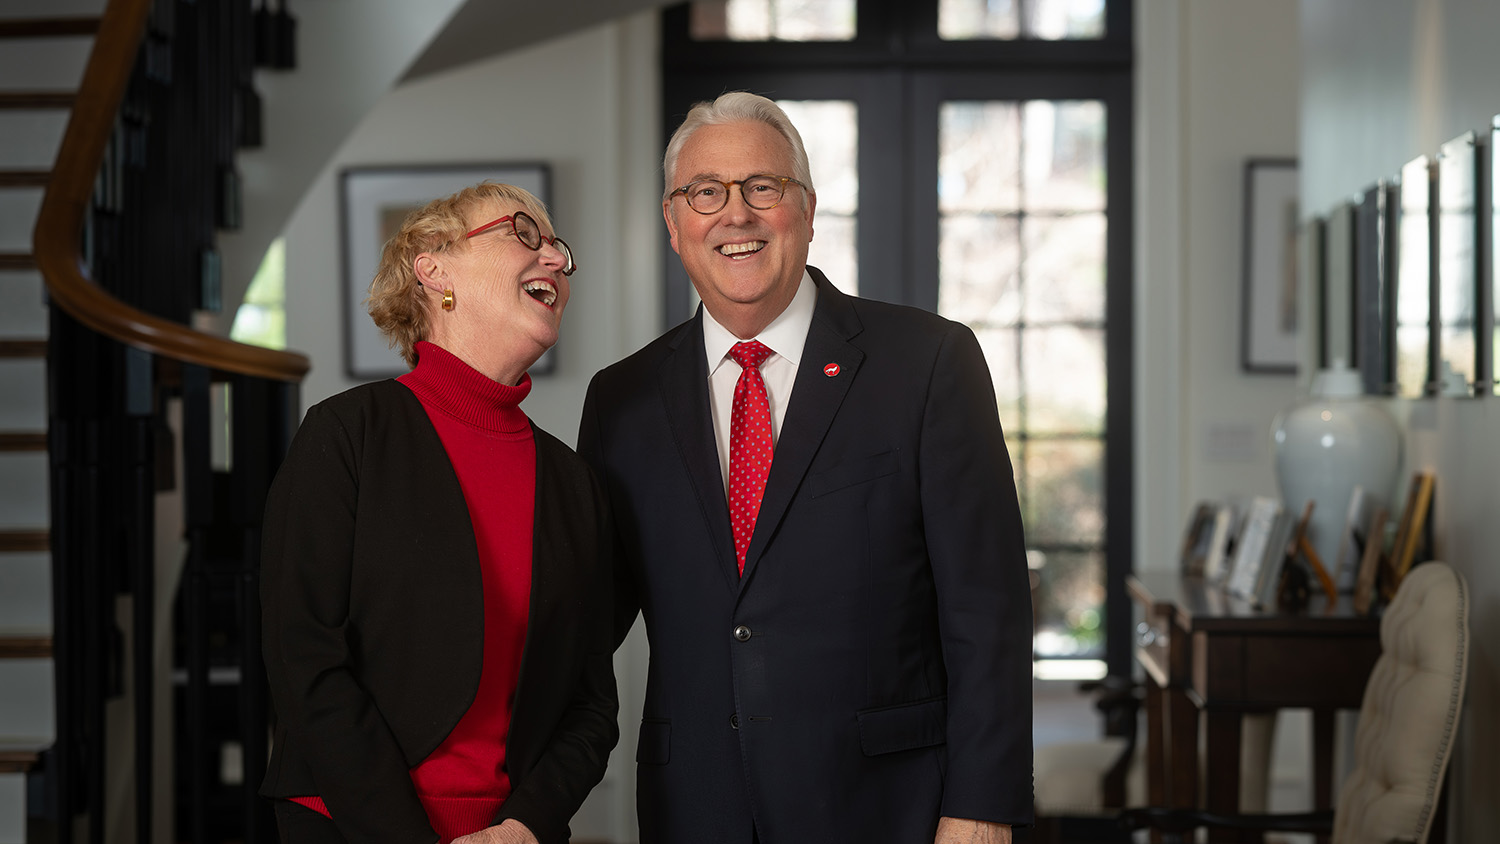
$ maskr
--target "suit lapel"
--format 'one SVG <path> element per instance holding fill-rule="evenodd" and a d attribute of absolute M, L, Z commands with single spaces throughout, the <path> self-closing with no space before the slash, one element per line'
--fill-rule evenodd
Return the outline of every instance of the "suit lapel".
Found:
<path fill-rule="evenodd" d="M 774 535 L 856 376 L 865 354 L 849 342 L 862 329 L 850 298 L 838 291 L 818 269 L 808 268 L 818 288 L 818 299 L 778 441 L 747 556 L 743 582 L 748 582 L 763 550 Z M 832 363 L 838 366 L 836 374 L 830 376 L 824 368 Z"/>
<path fill-rule="evenodd" d="M 671 350 L 662 362 L 659 372 L 659 382 L 671 432 L 688 473 L 712 542 L 714 552 L 729 589 L 738 589 L 740 579 L 715 435 L 712 426 L 700 307 L 699 316 L 685 324 L 671 343 Z"/>

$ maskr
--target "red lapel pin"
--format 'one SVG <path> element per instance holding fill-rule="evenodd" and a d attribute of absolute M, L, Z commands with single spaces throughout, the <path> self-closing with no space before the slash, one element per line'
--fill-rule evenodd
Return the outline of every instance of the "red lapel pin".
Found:
<path fill-rule="evenodd" d="M 830 377 L 834 377 L 838 375 L 840 371 L 840 367 L 838 363 L 827 363 L 823 369 L 826 376 Z"/>

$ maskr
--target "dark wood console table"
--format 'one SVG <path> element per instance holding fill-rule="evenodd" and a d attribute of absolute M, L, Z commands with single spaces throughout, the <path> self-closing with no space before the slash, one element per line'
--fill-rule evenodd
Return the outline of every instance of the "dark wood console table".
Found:
<path fill-rule="evenodd" d="M 1146 611 L 1138 632 L 1137 658 L 1147 673 L 1148 747 L 1148 798 L 1153 806 L 1200 807 L 1214 812 L 1233 813 L 1239 809 L 1241 716 L 1283 708 L 1310 708 L 1313 714 L 1314 808 L 1331 808 L 1335 711 L 1359 708 L 1369 674 L 1379 654 L 1378 619 L 1355 616 L 1347 595 L 1330 611 L 1321 595 L 1305 610 L 1296 614 L 1257 610 L 1247 601 L 1229 596 L 1221 587 L 1167 572 L 1133 574 L 1128 581 L 1129 594 Z M 1199 715 L 1204 719 L 1204 794 L 1199 798 Z M 1209 841 L 1261 840 L 1255 833 L 1242 839 L 1237 832 L 1214 831 Z"/>

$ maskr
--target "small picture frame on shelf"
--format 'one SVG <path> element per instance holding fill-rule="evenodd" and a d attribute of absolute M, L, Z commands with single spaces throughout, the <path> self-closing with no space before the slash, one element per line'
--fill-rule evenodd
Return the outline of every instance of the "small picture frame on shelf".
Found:
<path fill-rule="evenodd" d="M 1180 557 L 1181 573 L 1186 577 L 1200 577 L 1204 575 L 1205 565 L 1211 553 L 1215 526 L 1219 507 L 1212 502 L 1204 501 L 1197 504 L 1189 519 L 1184 535 Z"/>
<path fill-rule="evenodd" d="M 1234 558 L 1225 587 L 1230 594 L 1251 601 L 1258 600 L 1263 574 L 1262 569 L 1271 547 L 1275 544 L 1273 533 L 1280 533 L 1279 521 L 1283 520 L 1284 512 L 1279 500 L 1267 497 L 1254 497 L 1247 506 L 1244 522 L 1236 541 Z M 1280 543 L 1284 550 L 1287 538 L 1284 534 Z"/>
<path fill-rule="evenodd" d="M 1370 521 L 1367 541 L 1360 559 L 1355 584 L 1353 599 L 1353 608 L 1358 615 L 1367 615 L 1372 607 L 1378 593 L 1376 588 L 1382 563 L 1386 556 L 1384 552 L 1384 541 L 1388 519 L 1387 510 L 1383 507 L 1377 507 Z"/>
<path fill-rule="evenodd" d="M 1370 534 L 1369 510 L 1370 500 L 1361 485 L 1355 485 L 1352 490 L 1338 544 L 1337 557 L 1332 563 L 1335 582 L 1340 592 L 1349 593 L 1354 590 L 1360 566 L 1367 544 L 1378 539 Z"/>
<path fill-rule="evenodd" d="M 1428 544 L 1429 517 L 1435 490 L 1435 474 L 1427 471 L 1414 472 L 1409 483 L 1394 541 L 1387 559 L 1387 578 L 1383 592 L 1387 598 L 1393 596 L 1401 581 L 1412 566 L 1420 561 L 1417 555 L 1429 552 Z"/>

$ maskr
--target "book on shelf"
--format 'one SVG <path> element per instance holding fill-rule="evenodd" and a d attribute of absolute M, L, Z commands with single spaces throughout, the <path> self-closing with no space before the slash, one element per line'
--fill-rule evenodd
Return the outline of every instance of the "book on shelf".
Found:
<path fill-rule="evenodd" d="M 1360 562 L 1353 598 L 1353 606 L 1357 614 L 1366 616 L 1373 604 L 1376 592 L 1376 585 L 1381 562 L 1385 555 L 1383 551 L 1387 512 L 1385 508 L 1377 506 L 1371 520 L 1368 536 Z"/>
<path fill-rule="evenodd" d="M 1218 508 L 1213 502 L 1204 501 L 1197 504 L 1189 519 L 1184 535 L 1179 557 L 1182 574 L 1188 577 L 1198 577 L 1203 575 L 1205 564 L 1210 552 L 1209 544 L 1212 539 L 1213 521 Z"/>
<path fill-rule="evenodd" d="M 1364 555 L 1364 548 L 1369 536 L 1368 530 L 1369 522 L 1367 515 L 1368 499 L 1362 486 L 1356 484 L 1352 489 L 1344 523 L 1340 536 L 1335 559 L 1331 561 L 1333 568 L 1331 574 L 1339 591 L 1347 593 L 1354 590 L 1361 561 Z"/>
<path fill-rule="evenodd" d="M 1226 505 L 1219 505 L 1215 511 L 1209 542 L 1208 552 L 1203 564 L 1203 577 L 1210 582 L 1219 583 L 1224 580 L 1228 572 L 1229 553 L 1233 542 L 1233 530 L 1235 523 L 1235 513 L 1233 507 Z"/>
<path fill-rule="evenodd" d="M 1424 534 L 1435 488 L 1435 475 L 1430 472 L 1415 472 L 1412 477 L 1397 534 L 1389 558 L 1392 594 L 1415 561 L 1414 557 L 1423 545 Z"/>

